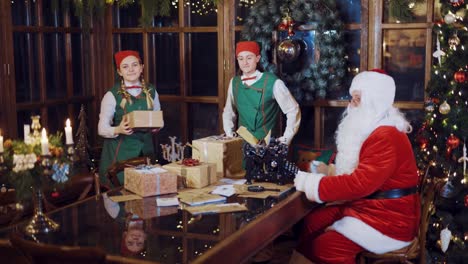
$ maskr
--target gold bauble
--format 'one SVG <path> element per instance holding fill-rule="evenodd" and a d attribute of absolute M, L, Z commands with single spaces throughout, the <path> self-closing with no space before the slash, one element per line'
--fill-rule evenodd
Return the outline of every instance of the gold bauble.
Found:
<path fill-rule="evenodd" d="M 439 111 L 441 114 L 445 114 L 444 115 L 449 113 L 451 109 L 449 103 L 448 105 L 447 101 L 444 101 L 439 107 Z"/>

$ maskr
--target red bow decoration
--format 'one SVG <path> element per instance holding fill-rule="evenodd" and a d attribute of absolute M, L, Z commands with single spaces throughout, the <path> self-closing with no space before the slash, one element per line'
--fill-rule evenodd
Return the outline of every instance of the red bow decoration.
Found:
<path fill-rule="evenodd" d="M 242 81 L 252 80 L 256 79 L 256 76 L 251 76 L 253 77 L 248 77 L 242 78 Z"/>
<path fill-rule="evenodd" d="M 134 85 L 132 86 L 126 86 L 125 89 L 142 88 L 143 87 L 138 85 Z"/>
<path fill-rule="evenodd" d="M 200 165 L 200 161 L 197 159 L 188 158 L 184 158 L 182 161 L 182 165 L 187 166 L 195 166 Z"/>

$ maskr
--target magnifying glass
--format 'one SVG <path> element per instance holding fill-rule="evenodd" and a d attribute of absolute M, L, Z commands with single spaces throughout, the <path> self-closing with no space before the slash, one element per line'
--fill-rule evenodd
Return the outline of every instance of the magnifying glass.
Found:
<path fill-rule="evenodd" d="M 280 189 L 276 189 L 266 188 L 262 186 L 258 185 L 251 185 L 253 186 L 248 186 L 247 189 L 248 191 L 252 192 L 256 192 L 271 191 L 278 192 L 282 191 Z"/>

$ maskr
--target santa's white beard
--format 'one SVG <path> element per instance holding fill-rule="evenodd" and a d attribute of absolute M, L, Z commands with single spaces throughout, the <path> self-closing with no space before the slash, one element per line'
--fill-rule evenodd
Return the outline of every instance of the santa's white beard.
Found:
<path fill-rule="evenodd" d="M 353 172 L 359 161 L 359 155 L 362 144 L 369 134 L 373 129 L 375 125 L 375 114 L 370 111 L 366 111 L 361 107 L 348 107 L 338 127 L 336 134 L 337 154 L 335 163 L 336 167 L 336 175 L 349 174 Z"/>

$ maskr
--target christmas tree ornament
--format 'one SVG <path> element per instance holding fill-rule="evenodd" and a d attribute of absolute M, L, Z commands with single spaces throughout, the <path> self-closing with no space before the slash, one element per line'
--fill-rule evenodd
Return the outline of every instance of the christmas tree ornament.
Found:
<path fill-rule="evenodd" d="M 419 137 L 417 141 L 419 144 L 421 149 L 425 149 L 426 148 L 429 141 L 428 139 L 422 136 L 420 137 Z"/>
<path fill-rule="evenodd" d="M 446 252 L 450 243 L 450 242 L 452 235 L 451 231 L 447 227 L 440 231 L 441 248 L 442 252 Z"/>
<path fill-rule="evenodd" d="M 286 63 L 290 63 L 294 61 L 298 58 L 301 53 L 302 48 L 300 43 L 299 40 L 293 40 L 288 38 L 280 42 L 277 48 L 277 55 L 280 61 Z"/>
<path fill-rule="evenodd" d="M 288 32 L 288 36 L 292 36 L 295 34 L 293 30 L 295 23 L 295 22 L 292 18 L 289 13 L 289 9 L 287 7 L 285 13 L 281 21 L 281 22 L 278 26 L 278 30 L 285 31 L 283 30 L 287 30 Z"/>
<path fill-rule="evenodd" d="M 458 159 L 459 164 L 460 163 L 463 163 L 463 174 L 466 178 L 466 164 L 468 160 L 467 156 L 467 152 L 466 143 L 464 143 L 463 148 L 463 156 Z"/>
<path fill-rule="evenodd" d="M 441 64 L 441 57 L 445 55 L 445 52 L 441 50 L 440 46 L 440 42 L 439 37 L 437 37 L 436 44 L 436 50 L 433 54 L 433 58 L 434 57 L 438 59 L 439 67 Z"/>
<path fill-rule="evenodd" d="M 450 47 L 450 49 L 455 50 L 458 45 L 460 45 L 460 41 L 459 37 L 455 34 L 449 38 L 448 43 Z"/>
<path fill-rule="evenodd" d="M 464 0 L 448 0 L 448 1 L 453 7 L 457 7 L 462 5 L 464 4 Z"/>
<path fill-rule="evenodd" d="M 441 197 L 449 199 L 454 197 L 459 191 L 459 188 L 455 187 L 451 179 L 449 179 L 440 190 L 440 195 Z"/>
<path fill-rule="evenodd" d="M 460 139 L 454 135 L 452 133 L 447 140 L 446 145 L 447 143 L 447 146 L 453 149 L 458 147 L 460 143 Z"/>
<path fill-rule="evenodd" d="M 444 20 L 446 24 L 451 24 L 455 22 L 456 21 L 456 17 L 455 14 L 454 14 L 449 11 L 449 13 L 448 13 L 444 16 Z"/>
<path fill-rule="evenodd" d="M 425 105 L 425 110 L 428 112 L 433 112 L 435 108 L 434 104 L 431 99 L 427 99 L 429 100 L 426 100 Z"/>
<path fill-rule="evenodd" d="M 445 114 L 444 115 L 449 113 L 451 108 L 450 109 L 450 105 L 446 102 L 448 101 L 444 101 L 439 107 L 439 111 L 441 114 Z"/>
<path fill-rule="evenodd" d="M 466 73 L 461 69 L 458 70 L 458 71 L 454 73 L 454 78 L 456 82 L 461 83 L 465 82 L 466 80 Z"/>
<path fill-rule="evenodd" d="M 464 199 L 464 203 L 465 207 L 468 207 L 468 195 L 465 195 Z"/>

